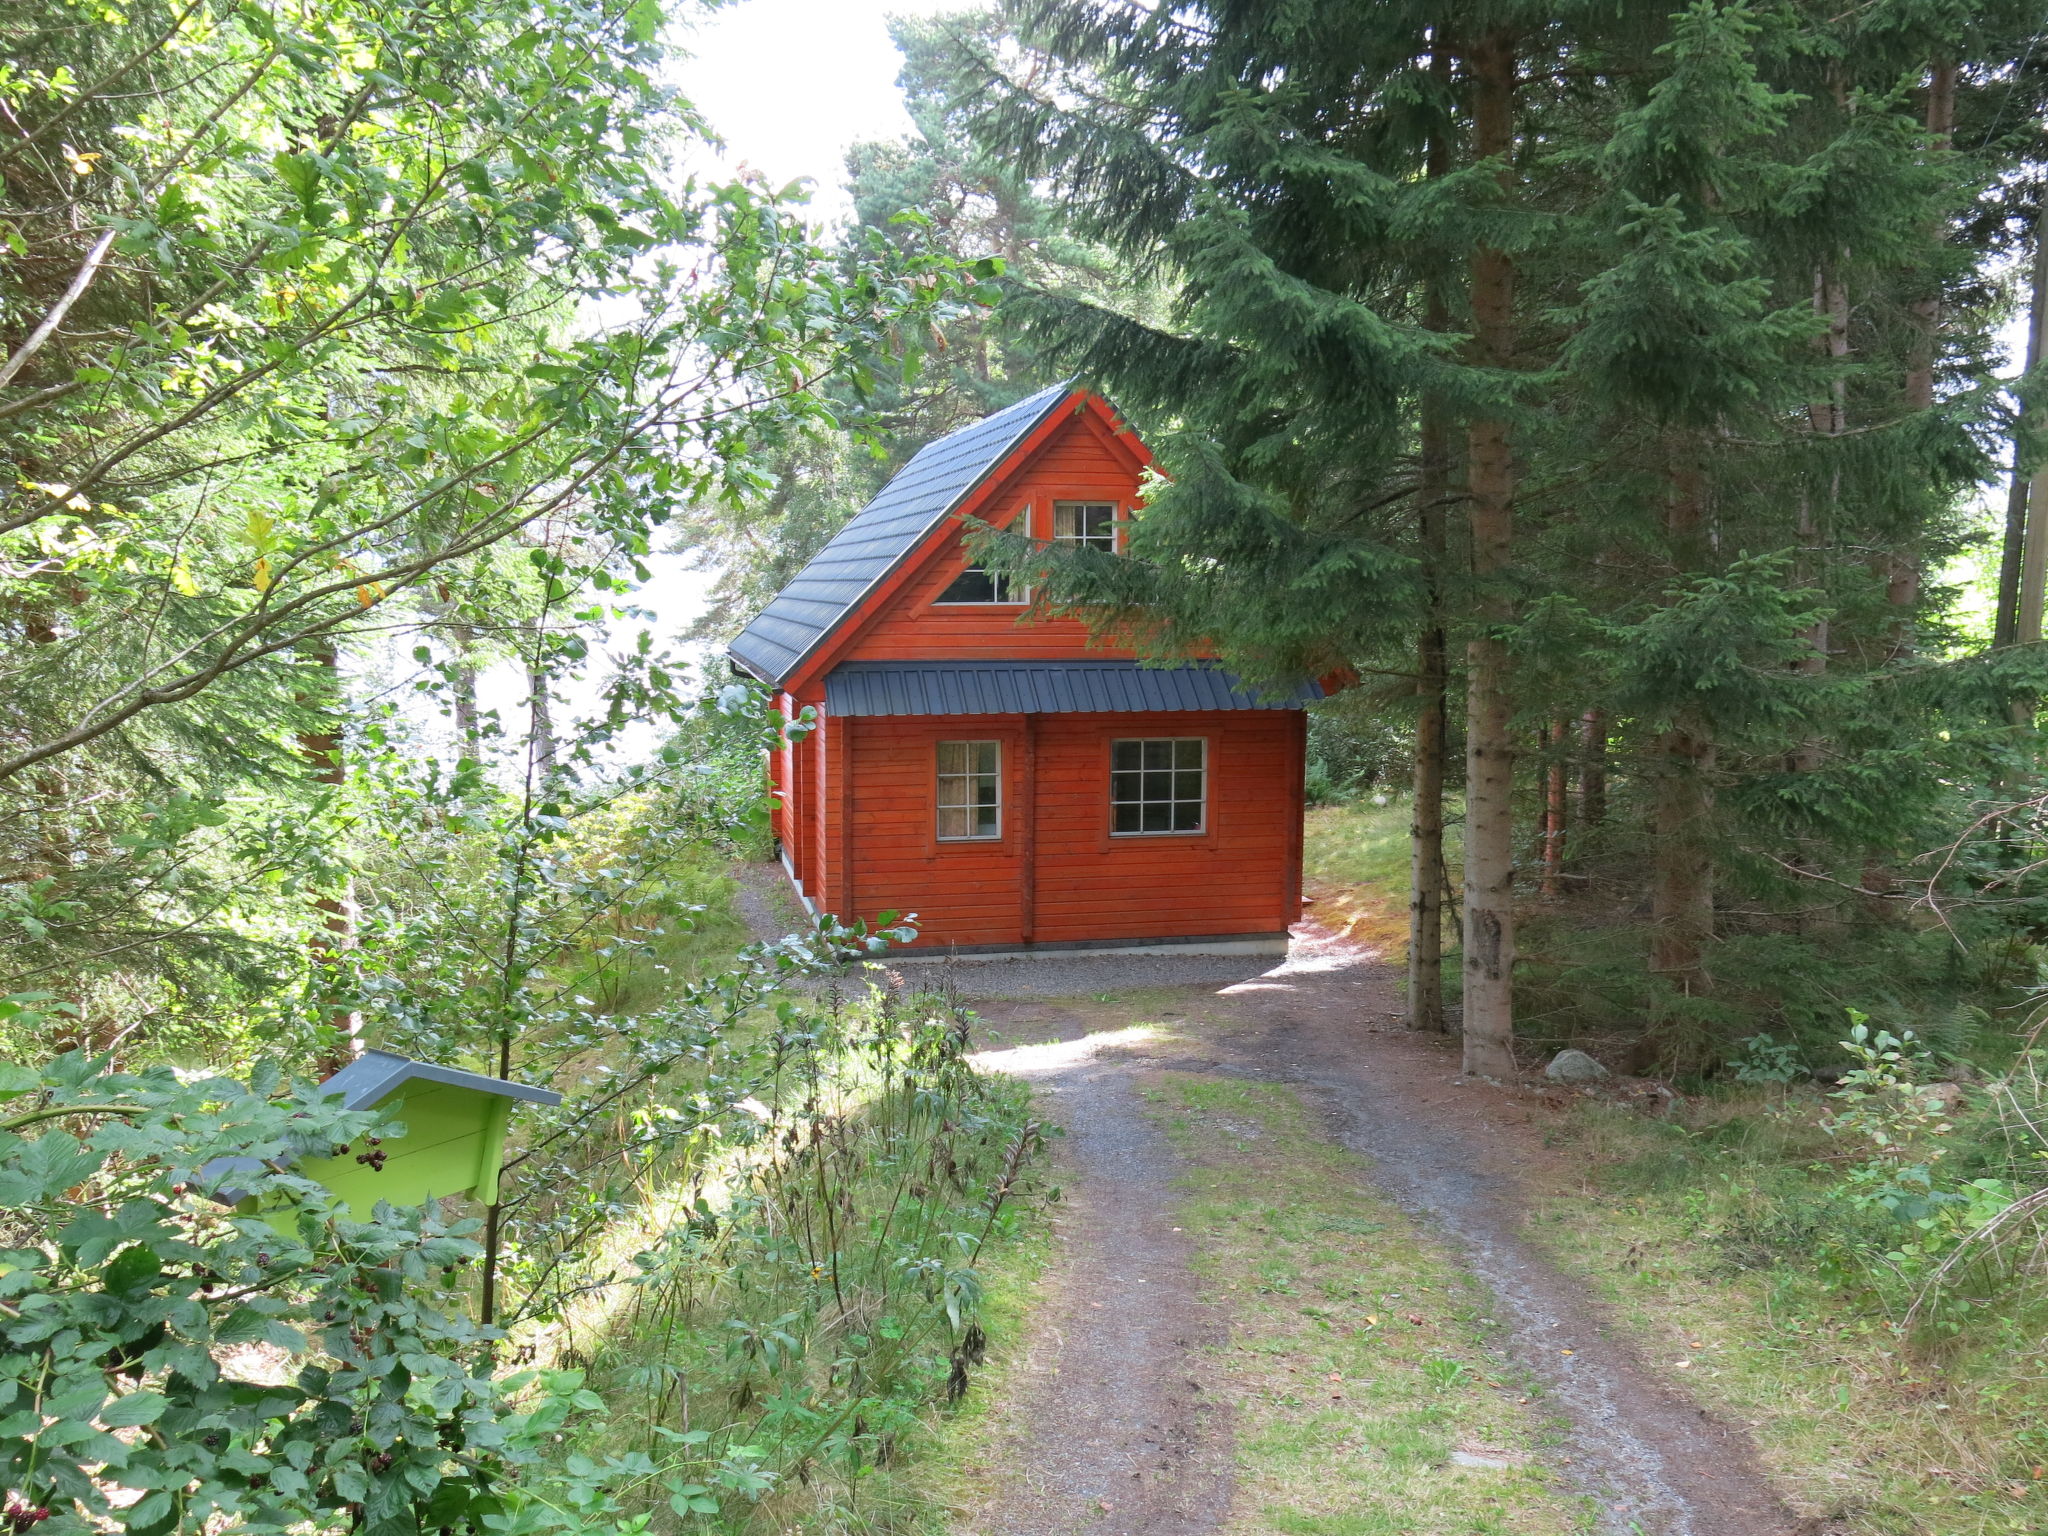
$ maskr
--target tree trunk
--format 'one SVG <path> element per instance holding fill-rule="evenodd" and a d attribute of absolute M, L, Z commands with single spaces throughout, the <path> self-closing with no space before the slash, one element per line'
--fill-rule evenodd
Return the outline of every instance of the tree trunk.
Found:
<path fill-rule="evenodd" d="M 1447 639 L 1444 626 L 1442 582 L 1446 555 L 1445 508 L 1448 496 L 1451 452 L 1446 412 L 1440 398 L 1427 394 L 1420 402 L 1417 531 L 1423 566 L 1425 612 L 1417 648 L 1419 706 L 1413 756 L 1410 840 L 1411 844 L 1410 923 L 1407 976 L 1409 1024 L 1412 1029 L 1440 1033 L 1447 1028 L 1442 991 L 1443 895 L 1446 878 L 1443 851 L 1443 798 L 1447 741 Z M 1429 280 L 1425 298 L 1425 326 L 1436 333 L 1449 330 L 1450 319 L 1441 284 Z M 1446 131 L 1432 132 L 1426 153 L 1426 175 L 1435 181 L 1450 170 L 1450 144 Z M 1432 48 L 1431 71 L 1442 78 L 1451 70 L 1451 54 L 1437 41 Z"/>
<path fill-rule="evenodd" d="M 1567 774 L 1569 754 L 1570 726 L 1568 719 L 1559 719 L 1548 733 L 1549 754 L 1546 767 L 1541 868 L 1541 894 L 1547 900 L 1555 900 L 1561 895 L 1567 831 Z"/>
<path fill-rule="evenodd" d="M 452 682 L 454 718 L 461 755 L 474 759 L 481 756 L 481 732 L 477 693 L 478 674 L 473 657 L 475 630 L 469 623 L 455 622 L 448 627 L 456 659 Z"/>
<path fill-rule="evenodd" d="M 552 718 L 548 676 L 536 657 L 527 661 L 527 672 L 529 687 L 529 768 L 536 782 L 546 781 L 554 772 L 558 749 Z"/>
<path fill-rule="evenodd" d="M 1442 992 L 1443 799 L 1446 748 L 1445 637 L 1440 626 L 1426 629 L 1420 641 L 1418 691 L 1421 697 L 1414 748 L 1411 817 L 1410 937 L 1408 955 L 1408 999 L 1410 1028 L 1441 1033 L 1446 1026 Z"/>
<path fill-rule="evenodd" d="M 1909 412 L 1931 410 L 1935 401 L 1935 375 L 1942 320 L 1941 298 L 1938 289 L 1919 298 L 1911 305 L 1914 319 L 1909 338 L 1904 403 Z M 1896 549 L 1885 552 L 1883 570 L 1888 604 L 1900 613 L 1892 623 L 1886 659 L 1899 660 L 1912 654 L 1917 644 L 1911 614 L 1919 601 L 1922 584 L 1918 550 Z M 1937 154 L 1946 153 L 1953 137 L 1958 66 L 1952 61 L 1936 60 L 1931 67 L 1924 122 Z M 1938 245 L 1944 232 L 1937 226 L 1929 236 Z"/>
<path fill-rule="evenodd" d="M 1656 844 L 1652 890 L 1653 938 L 1650 969 L 1688 996 L 1707 992 L 1706 954 L 1714 929 L 1714 869 L 1708 830 L 1714 801 L 1711 777 L 1715 764 L 1715 745 L 1697 730 L 1678 726 L 1659 735 L 1654 820 Z"/>
<path fill-rule="evenodd" d="M 1714 871 L 1710 832 L 1715 745 L 1704 724 L 1681 709 L 1675 722 L 1658 737 L 1652 855 L 1652 972 L 1669 980 L 1685 995 L 1701 995 L 1709 988 L 1705 962 L 1714 927 Z M 1672 565 L 1680 572 L 1700 569 L 1704 552 L 1705 484 L 1702 469 L 1683 444 L 1675 444 L 1667 527 Z"/>
<path fill-rule="evenodd" d="M 2022 578 L 2029 531 L 2031 499 L 2026 467 L 2029 457 L 2023 450 L 2023 434 L 2015 430 L 1994 633 L 1994 645 L 2002 647 L 2016 643 L 2023 588 Z M 2036 212 L 2034 227 L 2034 257 L 2032 265 L 2030 324 L 2025 366 L 2029 375 L 2039 367 L 2048 338 L 2043 336 L 2048 330 L 2048 207 Z M 2030 594 L 2037 625 L 2041 605 L 2039 571 Z"/>
<path fill-rule="evenodd" d="M 1463 1062 L 1465 1072 L 1505 1080 L 1514 1078 L 1512 979 L 1515 950 L 1513 895 L 1513 755 L 1507 648 L 1493 630 L 1513 618 L 1505 580 L 1512 553 L 1514 479 L 1509 425 L 1493 414 L 1472 421 L 1468 428 L 1471 559 L 1476 588 L 1476 632 L 1467 645 L 1467 808 L 1464 863 Z M 1499 27 L 1485 34 L 1471 53 L 1474 155 L 1481 159 L 1504 157 L 1512 151 L 1515 56 L 1510 33 Z M 1513 261 L 1506 251 L 1481 242 L 1471 257 L 1471 304 L 1475 328 L 1473 361 L 1490 368 L 1506 367 L 1513 349 Z"/>
<path fill-rule="evenodd" d="M 1814 271 L 1813 304 L 1817 313 L 1826 317 L 1827 327 L 1817 345 L 1838 365 L 1850 354 L 1847 286 L 1824 265 Z M 1801 489 L 1795 530 L 1799 548 L 1798 579 L 1803 583 L 1819 582 L 1826 568 L 1826 538 L 1832 519 L 1822 518 L 1811 490 Z M 1826 398 L 1807 407 L 1811 432 L 1832 438 L 1841 436 L 1847 429 L 1846 380 L 1838 367 Z M 1793 665 L 1801 675 L 1820 677 L 1827 669 L 1832 641 L 1829 620 L 1824 611 L 1805 632 L 1810 649 Z M 1794 772 L 1816 772 L 1824 757 L 1824 742 L 1809 735 L 1788 754 L 1787 767 Z M 1840 506 L 1840 468 L 1830 464 L 1826 503 L 1830 515 Z"/>
<path fill-rule="evenodd" d="M 1582 829 L 1589 831 L 1604 822 L 1606 811 L 1606 728 L 1604 712 L 1593 708 L 1580 717 L 1580 761 L 1578 773 L 1577 822 Z"/>
<path fill-rule="evenodd" d="M 1935 396 L 1935 370 L 1939 349 L 1939 335 L 1942 319 L 1940 293 L 1936 291 L 1922 296 L 1912 304 L 1914 320 L 1909 346 L 1905 399 L 1908 410 L 1924 410 L 1932 407 Z M 1958 70 L 1953 61 L 1937 61 L 1932 65 L 1924 123 L 1937 153 L 1947 152 L 1953 136 Z M 1941 233 L 1938 228 L 1933 233 L 1938 241 Z"/>
<path fill-rule="evenodd" d="M 329 1076 L 351 1063 L 362 1050 L 359 1015 L 341 1004 L 339 953 L 348 944 L 353 929 L 347 890 L 314 898 L 313 906 L 321 915 L 321 926 L 309 939 L 317 979 L 327 1005 L 327 1022 L 339 1032 L 339 1039 L 316 1063 L 322 1076 Z M 329 729 L 301 732 L 297 738 L 300 754 L 316 783 L 340 787 L 346 779 L 343 757 L 344 740 L 340 722 L 341 690 L 337 653 L 330 642 L 306 654 L 323 673 L 317 688 L 299 691 L 298 701 L 327 711 L 333 719 Z"/>

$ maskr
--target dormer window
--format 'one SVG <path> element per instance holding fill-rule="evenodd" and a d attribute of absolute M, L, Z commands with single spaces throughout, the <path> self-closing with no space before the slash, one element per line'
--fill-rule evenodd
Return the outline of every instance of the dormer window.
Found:
<path fill-rule="evenodd" d="M 970 565 L 963 569 L 950 585 L 935 600 L 937 604 L 958 605 L 1022 604 L 1029 601 L 1029 590 L 1004 575 Z"/>
<path fill-rule="evenodd" d="M 1116 553 L 1117 545 L 1117 505 L 1112 502 L 1055 502 L 1053 510 L 1053 543 Z"/>

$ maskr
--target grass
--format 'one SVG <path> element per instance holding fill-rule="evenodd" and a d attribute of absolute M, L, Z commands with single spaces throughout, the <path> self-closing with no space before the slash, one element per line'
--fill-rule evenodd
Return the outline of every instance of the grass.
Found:
<path fill-rule="evenodd" d="M 1814 1103 L 1780 1107 L 1771 1090 L 1751 1089 L 1693 1101 L 1676 1126 L 1597 1104 L 1578 1110 L 1554 1132 L 1585 1171 L 1580 1188 L 1538 1203 L 1528 1230 L 1562 1268 L 1585 1277 L 1643 1343 L 1644 1353 L 1698 1397 L 1752 1430 L 1773 1473 L 1794 1501 L 1838 1530 L 1864 1536 L 1995 1536 L 2048 1529 L 2048 1373 L 2041 1367 L 2039 1302 L 2011 1295 L 1968 1302 L 1961 1331 L 1946 1339 L 1903 1336 L 1872 1287 L 1828 1273 L 1819 1259 L 1851 1212 L 1834 1188 Z"/>
<path fill-rule="evenodd" d="M 1305 824 L 1304 863 L 1306 891 L 1318 920 L 1360 942 L 1380 949 L 1391 959 L 1398 960 L 1405 954 L 1408 927 L 1409 811 L 1406 800 L 1390 799 L 1378 804 L 1370 797 L 1308 811 Z M 1460 876 L 1461 828 L 1454 819 L 1446 829 L 1445 855 L 1453 883 Z M 1456 803 L 1447 805 L 1447 819 L 1458 816 Z M 1447 926 L 1447 941 L 1455 939 L 1454 923 Z"/>
<path fill-rule="evenodd" d="M 1190 1162 L 1180 1219 L 1197 1241 L 1197 1273 L 1209 1293 L 1231 1309 L 1230 1344 L 1216 1351 L 1217 1395 L 1232 1402 L 1240 1497 L 1230 1531 L 1321 1536 L 1533 1536 L 1590 1529 L 1586 1503 L 1556 1486 L 1532 1459 L 1559 1432 L 1536 1390 L 1494 1351 L 1487 1296 L 1399 1209 L 1368 1190 L 1364 1160 L 1330 1143 L 1297 1097 L 1278 1085 L 1164 1072 L 1147 1093 L 1175 1148 Z M 1459 1466 L 1455 1452 L 1504 1465 Z"/>
<path fill-rule="evenodd" d="M 1017 1228 L 983 1264 L 985 1287 L 978 1316 L 988 1340 L 986 1359 L 958 1406 L 928 1414 L 928 1433 L 904 1479 L 922 1513 L 914 1527 L 922 1536 L 944 1536 L 958 1516 L 978 1505 L 998 1474 L 999 1461 L 1012 1445 L 1002 1409 L 1013 1397 L 1016 1370 L 1035 1321 L 1042 1278 L 1054 1254 L 1052 1230 L 1043 1202 L 1021 1207 Z"/>

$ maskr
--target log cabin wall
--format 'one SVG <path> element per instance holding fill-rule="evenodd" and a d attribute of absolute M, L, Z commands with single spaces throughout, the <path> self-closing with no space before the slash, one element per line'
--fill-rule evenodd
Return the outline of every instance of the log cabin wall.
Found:
<path fill-rule="evenodd" d="M 1156 675 L 1131 665 L 1133 650 L 1094 640 L 1083 621 L 1030 615 L 1027 603 L 939 603 L 967 563 L 963 526 L 974 519 L 1052 539 L 1057 501 L 1113 503 L 1120 524 L 1140 502 L 1147 454 L 1100 399 L 1050 390 L 927 447 L 791 582 L 733 645 L 734 659 L 775 687 L 785 717 L 815 707 L 817 728 L 771 756 L 778 836 L 791 873 L 813 910 L 872 921 L 887 911 L 919 917 L 918 947 L 991 950 L 1170 942 L 1280 941 L 1299 914 L 1305 720 L 1299 706 L 1324 694 L 1308 679 L 1282 693 L 1290 707 L 1251 709 L 1252 691 L 1198 658 Z M 1204 822 L 1199 831 L 1115 834 L 1110 792 L 1112 742 L 1199 737 L 1205 744 Z M 1001 753 L 1002 819 L 998 835 L 942 841 L 938 834 L 938 743 L 993 741 Z"/>
<path fill-rule="evenodd" d="M 1302 714 L 1277 711 L 926 717 L 861 720 L 852 751 L 851 860 L 858 871 L 856 911 L 871 920 L 885 911 L 916 912 L 922 925 L 917 947 L 1055 945 L 1279 935 L 1299 916 Z M 1110 832 L 1110 750 L 1115 739 L 1200 738 L 1208 742 L 1205 828 L 1201 833 L 1118 836 Z M 1003 816 L 998 838 L 947 843 L 937 837 L 936 746 L 947 740 L 994 740 L 1002 749 Z"/>

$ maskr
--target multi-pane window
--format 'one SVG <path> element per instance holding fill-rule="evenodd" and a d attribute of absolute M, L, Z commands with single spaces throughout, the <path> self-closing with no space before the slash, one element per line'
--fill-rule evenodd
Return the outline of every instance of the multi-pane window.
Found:
<path fill-rule="evenodd" d="M 1055 502 L 1054 507 L 1053 539 L 1055 543 L 1068 544 L 1113 553 L 1116 549 L 1116 504 L 1108 502 Z"/>
<path fill-rule="evenodd" d="M 1206 742 L 1200 738 L 1119 740 L 1112 743 L 1111 782 L 1112 832 L 1120 834 L 1197 833 L 1205 829 L 1206 771 Z"/>
<path fill-rule="evenodd" d="M 1030 601 L 1028 590 L 1001 574 L 987 571 L 977 566 L 968 565 L 935 601 L 941 604 L 1019 604 Z"/>
<path fill-rule="evenodd" d="M 937 744 L 937 837 L 944 841 L 1000 838 L 1001 832 L 1001 762 L 999 742 L 991 741 L 942 741 Z"/>

